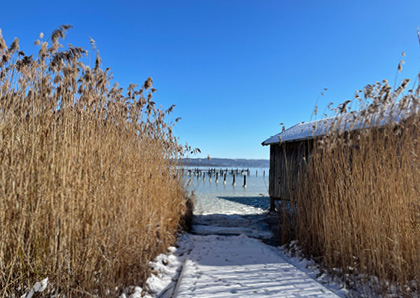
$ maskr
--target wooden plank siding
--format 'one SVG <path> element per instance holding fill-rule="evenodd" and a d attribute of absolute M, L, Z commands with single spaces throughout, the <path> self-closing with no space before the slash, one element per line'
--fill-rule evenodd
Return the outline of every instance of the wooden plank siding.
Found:
<path fill-rule="evenodd" d="M 288 142 L 270 145 L 270 158 L 269 181 L 270 210 L 274 210 L 274 201 L 279 200 L 290 200 L 290 193 L 296 189 L 299 176 L 304 170 L 304 168 L 313 148 L 313 140 L 301 140 L 303 141 Z"/>

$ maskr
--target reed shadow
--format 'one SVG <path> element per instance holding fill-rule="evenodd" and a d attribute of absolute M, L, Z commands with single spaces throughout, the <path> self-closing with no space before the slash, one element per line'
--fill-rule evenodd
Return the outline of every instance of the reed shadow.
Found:
<path fill-rule="evenodd" d="M 217 198 L 226 200 L 245 205 L 263 209 L 268 210 L 270 206 L 270 200 L 268 196 L 218 196 Z"/>

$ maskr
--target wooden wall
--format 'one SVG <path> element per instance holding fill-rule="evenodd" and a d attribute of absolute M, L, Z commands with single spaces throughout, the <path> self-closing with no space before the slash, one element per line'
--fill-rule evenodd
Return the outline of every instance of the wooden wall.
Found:
<path fill-rule="evenodd" d="M 305 165 L 313 147 L 313 140 L 305 140 L 303 141 L 293 142 L 271 145 L 270 148 L 270 159 L 269 182 L 269 195 L 272 200 L 289 200 L 290 192 L 295 190 L 298 182 L 298 175 L 304 171 Z"/>

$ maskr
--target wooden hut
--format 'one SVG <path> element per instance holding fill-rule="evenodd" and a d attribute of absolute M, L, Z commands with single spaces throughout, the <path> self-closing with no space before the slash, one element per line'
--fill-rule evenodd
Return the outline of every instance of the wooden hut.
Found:
<path fill-rule="evenodd" d="M 353 134 L 364 129 L 379 128 L 391 122 L 397 124 L 408 117 L 407 113 L 397 107 L 386 107 L 366 116 L 364 112 L 354 112 L 342 115 L 338 117 L 323 119 L 306 123 L 303 122 L 295 125 L 265 140 L 261 145 L 270 146 L 269 194 L 270 198 L 270 210 L 275 211 L 275 200 L 289 200 L 291 192 L 295 190 L 299 174 L 303 173 L 306 162 L 308 160 L 315 145 L 315 139 L 323 138 L 328 132 L 332 130 L 339 133 L 349 133 Z"/>
<path fill-rule="evenodd" d="M 317 121 L 306 123 L 299 123 L 269 138 L 261 144 L 265 146 L 270 146 L 270 158 L 269 181 L 270 211 L 275 211 L 275 200 L 289 200 L 289 193 L 295 189 L 297 181 L 297 176 L 302 171 L 305 164 L 305 160 L 309 157 L 313 148 L 315 137 L 325 134 L 326 129 L 322 129 L 316 125 L 325 127 L 325 122 Z"/>

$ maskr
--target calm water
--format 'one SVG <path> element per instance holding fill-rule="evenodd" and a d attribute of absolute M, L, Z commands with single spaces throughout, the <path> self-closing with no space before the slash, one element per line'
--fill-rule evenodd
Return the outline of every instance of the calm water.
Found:
<path fill-rule="evenodd" d="M 211 180 L 207 172 L 204 178 L 193 175 L 185 177 L 190 181 L 189 189 L 195 193 L 196 197 L 195 210 L 195 214 L 250 214 L 261 213 L 269 209 L 268 184 L 268 168 L 250 168 L 250 175 L 246 177 L 247 182 L 247 186 L 243 187 L 244 178 L 241 174 L 236 174 L 236 185 L 232 185 L 233 178 L 230 173 L 227 175 L 226 184 L 223 183 L 223 176 L 219 174 L 219 179 L 216 183 L 216 178 L 213 173 Z M 262 175 L 265 170 L 265 177 Z M 258 170 L 258 175 L 255 174 Z M 207 168 L 203 168 L 205 171 Z"/>

